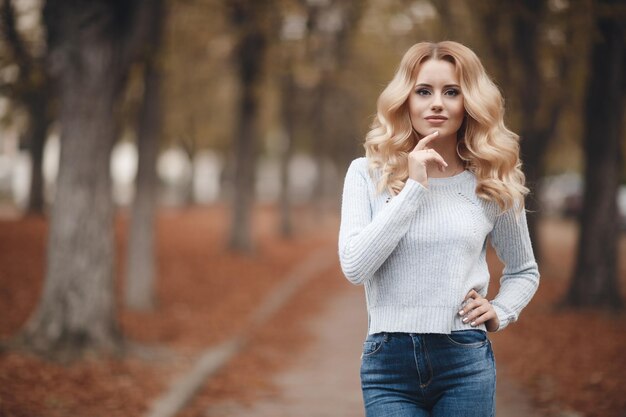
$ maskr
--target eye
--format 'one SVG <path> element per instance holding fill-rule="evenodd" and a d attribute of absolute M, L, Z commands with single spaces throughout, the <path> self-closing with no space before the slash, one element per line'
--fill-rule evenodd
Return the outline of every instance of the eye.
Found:
<path fill-rule="evenodd" d="M 430 95 L 430 91 L 428 89 L 424 88 L 420 88 L 415 91 L 415 93 L 418 95 L 423 96 Z"/>
<path fill-rule="evenodd" d="M 460 95 L 460 91 L 458 89 L 454 88 L 447 90 L 443 93 L 448 96 L 455 97 L 459 95 Z"/>

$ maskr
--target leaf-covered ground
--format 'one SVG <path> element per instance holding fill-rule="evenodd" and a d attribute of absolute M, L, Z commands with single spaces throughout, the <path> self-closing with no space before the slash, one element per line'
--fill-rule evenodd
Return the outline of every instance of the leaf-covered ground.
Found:
<path fill-rule="evenodd" d="M 232 254 L 225 250 L 229 220 L 227 208 L 222 207 L 161 210 L 158 219 L 158 309 L 152 313 L 133 313 L 119 306 L 119 318 L 124 333 L 133 346 L 124 358 L 88 356 L 69 365 L 47 362 L 23 351 L 0 351 L 0 416 L 31 416 L 52 417 L 74 415 L 135 417 L 144 414 L 152 401 L 169 386 L 171 380 L 187 369 L 200 351 L 224 340 L 244 329 L 249 315 L 292 269 L 319 247 L 336 247 L 337 218 L 321 219 L 305 209 L 296 213 L 296 237 L 290 240 L 280 239 L 275 232 L 278 223 L 274 209 L 262 208 L 255 213 L 255 253 L 250 256 Z M 529 391 L 538 408 L 550 416 L 563 411 L 574 411 L 586 417 L 622 417 L 626 404 L 623 388 L 626 384 L 626 313 L 557 310 L 555 306 L 564 293 L 572 267 L 576 230 L 570 222 L 548 221 L 542 225 L 543 256 L 541 288 L 517 323 L 492 338 L 499 367 Z M 310 281 L 270 322 L 255 331 L 254 343 L 213 378 L 181 414 L 186 417 L 201 416 L 210 404 L 227 399 L 251 403 L 275 390 L 268 375 L 291 364 L 309 338 L 301 324 L 322 308 L 326 295 L 348 285 L 337 267 Z M 7 340 L 19 330 L 34 309 L 41 293 L 47 229 L 46 221 L 36 218 L 0 221 L 0 340 Z M 122 213 L 117 223 L 119 295 L 123 284 L 127 220 Z M 620 248 L 621 287 L 626 290 L 626 240 L 623 236 Z M 496 276 L 502 266 L 490 252 L 491 271 Z"/>

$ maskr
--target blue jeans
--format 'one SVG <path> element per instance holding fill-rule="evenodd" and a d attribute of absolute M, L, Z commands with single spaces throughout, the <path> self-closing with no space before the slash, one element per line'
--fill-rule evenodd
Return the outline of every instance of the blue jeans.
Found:
<path fill-rule="evenodd" d="M 369 335 L 364 343 L 361 367 L 361 381 L 366 417 L 493 417 L 495 413 L 495 394 L 496 374 L 494 357 L 490 342 L 483 330 L 461 330 L 447 334 L 380 333 Z"/>

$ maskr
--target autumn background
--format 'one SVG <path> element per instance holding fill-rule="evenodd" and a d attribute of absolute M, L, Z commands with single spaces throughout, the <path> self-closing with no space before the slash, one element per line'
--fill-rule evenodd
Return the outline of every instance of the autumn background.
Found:
<path fill-rule="evenodd" d="M 329 299 L 363 291 L 348 284 L 339 271 L 336 250 L 342 180 L 350 160 L 363 154 L 362 143 L 380 94 L 407 48 L 418 41 L 453 39 L 475 50 L 506 99 L 507 125 L 521 136 L 521 154 L 531 194 L 527 199 L 529 226 L 543 281 L 537 295 L 516 324 L 492 336 L 500 375 L 525 396 L 515 415 L 626 417 L 626 331 L 626 170 L 625 166 L 626 4 L 618 0 L 124 0 L 0 0 L 0 416 L 165 416 L 254 415 L 255 406 L 268 398 L 280 411 L 268 415 L 352 415 L 345 412 L 320 413 L 324 407 L 342 407 L 321 395 L 318 403 L 297 404 L 298 414 L 287 411 L 281 386 L 271 377 L 302 365 L 305 352 L 318 339 L 304 324 L 329 311 Z M 195 388 L 184 394 L 169 412 L 160 400 L 182 379 L 198 371 Z M 489 252 L 494 294 L 502 266 L 493 252 Z M 348 368 L 357 388 L 337 387 L 358 400 L 358 369 Z M 347 308 L 339 314 L 365 315 L 363 298 L 359 311 Z M 354 338 L 357 355 L 362 339 Z M 358 405 L 350 412 L 362 416 Z"/>

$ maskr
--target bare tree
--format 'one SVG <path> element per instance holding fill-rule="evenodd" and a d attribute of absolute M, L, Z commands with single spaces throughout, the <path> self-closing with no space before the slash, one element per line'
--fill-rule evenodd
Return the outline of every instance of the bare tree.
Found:
<path fill-rule="evenodd" d="M 254 182 L 259 132 L 257 119 L 259 100 L 258 84 L 263 72 L 264 62 L 267 46 L 267 41 L 264 26 L 269 6 L 269 1 L 237 0 L 227 2 L 231 21 L 235 29 L 237 38 L 234 53 L 237 71 L 240 82 L 240 94 L 238 106 L 238 116 L 236 124 L 234 149 L 235 155 L 234 170 L 234 203 L 230 239 L 229 245 L 231 249 L 246 252 L 252 250 L 251 227 L 251 212 L 254 194 Z"/>
<path fill-rule="evenodd" d="M 293 229 L 291 211 L 291 202 L 289 190 L 289 165 L 294 149 L 294 135 L 295 131 L 294 126 L 295 118 L 293 100 L 296 93 L 296 88 L 293 73 L 293 62 L 291 57 L 287 57 L 284 62 L 284 66 L 280 79 L 281 117 L 285 136 L 280 158 L 280 179 L 281 183 L 279 200 L 280 202 L 280 224 L 279 228 L 280 234 L 284 237 L 291 237 L 293 233 Z"/>
<path fill-rule="evenodd" d="M 587 90 L 585 114 L 586 123 L 584 140 L 585 174 L 585 187 L 576 266 L 565 301 L 566 305 L 618 308 L 623 306 L 618 285 L 617 257 L 618 253 L 619 223 L 616 200 L 622 161 L 621 141 L 623 137 L 623 116 L 625 108 L 626 50 L 624 39 L 626 32 L 626 20 L 618 13 L 619 1 L 603 0 L 597 3 L 596 31 L 593 35 L 593 47 L 590 64 L 590 75 Z"/>
<path fill-rule="evenodd" d="M 135 196 L 132 211 L 125 292 L 125 302 L 128 307 L 139 310 L 147 310 L 153 308 L 155 301 L 155 251 L 154 247 L 156 198 L 158 186 L 158 179 L 156 173 L 156 165 L 161 127 L 161 90 L 162 68 L 160 51 L 165 14 L 163 0 L 154 0 L 152 6 L 145 12 L 150 14 L 148 32 L 141 59 L 144 65 L 144 93 L 139 116 L 137 135 L 138 153 L 139 157 Z"/>
<path fill-rule="evenodd" d="M 280 189 L 279 200 L 279 214 L 278 233 L 285 238 L 289 238 L 293 235 L 292 206 L 289 184 L 289 165 L 295 149 L 296 119 L 299 111 L 297 102 L 298 88 L 295 78 L 295 73 L 299 63 L 300 50 L 305 29 L 301 12 L 293 12 L 289 11 L 282 15 L 278 13 L 273 14 L 275 21 L 275 30 L 270 34 L 275 46 L 276 66 L 272 68 L 272 72 L 276 75 L 280 99 L 279 110 L 279 122 L 282 126 L 282 133 L 279 160 Z"/>
<path fill-rule="evenodd" d="M 42 298 L 35 312 L 22 331 L 22 340 L 35 350 L 44 353 L 80 351 L 85 348 L 114 349 L 119 346 L 121 338 L 116 318 L 113 285 L 114 246 L 113 235 L 113 207 L 109 169 L 110 152 L 118 134 L 116 105 L 125 85 L 130 64 L 139 42 L 142 24 L 138 20 L 140 6 L 149 7 L 149 2 L 75 0 L 66 2 L 48 1 L 43 10 L 48 42 L 48 65 L 57 85 L 60 99 L 61 155 L 58 183 L 50 224 L 46 274 Z"/>
<path fill-rule="evenodd" d="M 52 119 L 50 112 L 51 92 L 49 79 L 45 70 L 43 56 L 37 56 L 29 52 L 22 37 L 16 27 L 16 17 L 15 10 L 10 0 L 3 0 L 0 11 L 2 33 L 9 48 L 13 60 L 19 69 L 18 79 L 10 86 L 5 86 L 12 100 L 24 107 L 28 116 L 28 126 L 24 136 L 23 141 L 30 151 L 31 159 L 31 183 L 27 211 L 32 214 L 43 214 L 44 208 L 44 186 L 42 165 L 44 147 L 48 129 Z"/>
<path fill-rule="evenodd" d="M 365 1 L 332 0 L 325 2 L 302 1 L 307 7 L 307 20 L 306 52 L 310 67 L 316 74 L 316 81 L 311 90 L 312 104 L 308 118 L 310 131 L 314 132 L 313 143 L 313 154 L 317 164 L 318 172 L 313 195 L 317 206 L 317 215 L 323 214 L 323 204 L 327 194 L 340 195 L 339 189 L 327 190 L 329 183 L 325 170 L 325 160 L 341 160 L 343 156 L 340 151 L 344 149 L 336 144 L 351 142 L 336 139 L 339 130 L 336 126 L 342 123 L 341 119 L 346 117 L 345 112 L 340 114 L 337 110 L 341 102 L 349 98 L 340 96 L 339 89 L 336 83 L 337 76 L 345 65 L 350 52 L 350 40 L 357 27 L 366 5 Z"/>

